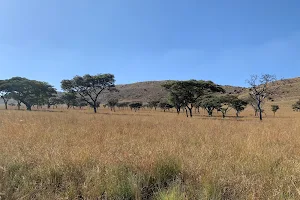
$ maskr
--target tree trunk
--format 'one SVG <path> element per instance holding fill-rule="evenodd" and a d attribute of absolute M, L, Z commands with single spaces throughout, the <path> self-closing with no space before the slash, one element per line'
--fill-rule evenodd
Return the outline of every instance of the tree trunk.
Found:
<path fill-rule="evenodd" d="M 8 102 L 6 101 L 4 101 L 5 105 L 5 109 L 7 110 L 8 108 L 8 104 L 7 106 Z"/>
<path fill-rule="evenodd" d="M 262 110 L 260 105 L 260 101 L 258 104 L 259 113 L 259 117 L 262 122 Z"/>
<path fill-rule="evenodd" d="M 186 112 L 186 116 L 188 117 L 188 113 L 187 108 L 185 108 Z"/>
<path fill-rule="evenodd" d="M 26 109 L 29 111 L 31 111 L 31 105 L 26 105 Z"/>
<path fill-rule="evenodd" d="M 189 108 L 188 106 L 190 117 L 194 116 L 192 114 L 192 108 Z"/>

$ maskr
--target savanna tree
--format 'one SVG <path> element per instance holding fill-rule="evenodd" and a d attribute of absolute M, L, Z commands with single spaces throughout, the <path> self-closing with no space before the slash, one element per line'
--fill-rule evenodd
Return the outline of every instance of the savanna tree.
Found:
<path fill-rule="evenodd" d="M 259 113 L 259 117 L 261 121 L 262 120 L 262 116 L 263 110 L 262 106 L 264 103 L 266 98 L 267 98 L 274 93 L 277 88 L 275 90 L 275 87 L 272 87 L 274 82 L 275 80 L 276 82 L 276 77 L 273 75 L 266 74 L 261 76 L 253 75 L 251 76 L 250 80 L 247 80 L 247 81 L 250 86 L 249 93 L 250 97 L 254 100 L 255 104 L 257 107 Z"/>
<path fill-rule="evenodd" d="M 114 75 L 110 74 L 97 74 L 99 75 L 91 76 L 93 75 L 75 76 L 73 79 L 69 80 L 65 80 L 61 81 L 61 86 L 64 91 L 73 92 L 77 94 L 93 108 L 95 114 L 97 111 L 97 104 L 99 97 L 99 96 L 103 91 L 107 91 L 111 92 L 113 91 L 117 91 L 115 87 L 115 82 Z"/>
<path fill-rule="evenodd" d="M 246 107 L 248 103 L 248 102 L 237 98 L 235 99 L 234 99 L 230 102 L 230 106 L 236 111 L 236 117 L 239 117 L 240 112 L 242 112 Z"/>
<path fill-rule="evenodd" d="M 150 101 L 149 103 L 148 101 L 148 106 L 152 109 L 153 107 L 156 111 L 156 109 L 158 106 L 160 102 L 161 101 Z"/>
<path fill-rule="evenodd" d="M 209 117 L 212 117 L 213 111 L 216 110 L 220 110 L 222 106 L 221 102 L 219 97 L 212 95 L 208 95 L 210 96 L 206 96 L 200 99 L 199 100 L 199 105 L 207 111 Z"/>
<path fill-rule="evenodd" d="M 41 107 L 44 105 L 49 103 L 50 98 L 55 97 L 56 97 L 56 89 L 53 88 L 53 86 L 46 84 L 48 83 L 43 82 L 39 82 L 37 86 L 37 88 L 34 95 L 36 99 L 35 105 L 36 105 L 38 109 L 39 105 Z"/>
<path fill-rule="evenodd" d="M 109 99 L 107 104 L 111 110 L 112 111 L 116 112 L 115 111 L 115 107 L 118 103 L 118 99 L 114 98 L 110 99 Z"/>
<path fill-rule="evenodd" d="M 160 102 L 159 105 L 160 108 L 165 112 L 167 110 L 169 110 L 174 107 L 174 106 L 168 103 L 164 102 Z"/>
<path fill-rule="evenodd" d="M 231 104 L 231 103 L 237 99 L 237 97 L 232 95 L 227 95 L 223 96 L 220 96 L 218 101 L 216 102 L 219 102 L 221 106 L 218 108 L 216 109 L 222 113 L 222 117 L 225 118 L 227 114 L 227 112 L 228 112 L 233 108 Z"/>
<path fill-rule="evenodd" d="M 140 109 L 143 105 L 141 102 L 133 102 L 135 103 L 130 103 L 129 106 L 132 111 L 132 108 L 135 112 Z"/>
<path fill-rule="evenodd" d="M 277 105 L 271 105 L 272 112 L 274 113 L 274 117 L 276 113 L 279 109 L 279 106 Z"/>
<path fill-rule="evenodd" d="M 66 105 L 67 105 L 67 109 L 68 109 L 72 106 L 74 107 L 76 104 L 77 97 L 75 93 L 76 92 L 65 92 L 67 93 L 63 93 L 63 96 L 62 94 L 61 98 Z"/>
<path fill-rule="evenodd" d="M 194 106 L 194 105 L 201 96 L 212 93 L 217 92 L 225 92 L 224 90 L 221 86 L 217 85 L 210 81 L 206 81 L 200 80 L 201 81 L 194 80 L 190 80 L 188 81 L 171 81 L 166 83 L 162 85 L 168 91 L 171 98 L 178 106 L 174 105 L 177 109 L 180 105 L 180 107 L 184 107 L 186 110 L 186 114 L 189 110 L 189 115 L 187 114 L 187 118 L 188 116 L 192 117 L 192 110 Z"/>
<path fill-rule="evenodd" d="M 4 88 L 8 95 L 9 94 L 11 98 L 15 99 L 18 103 L 18 108 L 22 102 L 26 107 L 30 111 L 33 105 L 37 105 L 37 99 L 40 98 L 46 99 L 55 94 L 56 94 L 56 90 L 52 86 L 47 83 L 34 80 L 30 80 L 25 78 L 19 77 L 14 77 L 12 78 L 4 81 L 4 84 L 2 81 L 1 87 L 3 90 Z"/>
<path fill-rule="evenodd" d="M 53 107 L 53 108 L 59 104 L 63 104 L 64 102 L 60 97 L 56 96 L 54 97 L 50 97 L 47 102 L 47 106 L 48 110 L 52 105 Z"/>

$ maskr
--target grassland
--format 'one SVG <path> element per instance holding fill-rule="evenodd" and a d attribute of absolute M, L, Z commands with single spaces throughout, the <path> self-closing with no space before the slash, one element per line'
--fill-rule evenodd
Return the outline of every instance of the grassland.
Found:
<path fill-rule="evenodd" d="M 196 114 L 194 118 L 187 118 L 182 114 L 178 116 L 174 113 L 165 113 L 158 111 L 142 110 L 138 112 L 132 112 L 128 110 L 118 110 L 115 114 L 107 110 L 102 110 L 97 114 L 92 114 L 91 110 L 75 110 L 34 111 L 30 112 L 10 110 L 6 111 L 0 109 L 0 199 L 170 199 L 300 199 L 300 113 L 292 112 L 288 103 L 283 102 L 275 118 L 269 110 L 268 117 L 262 122 L 255 118 L 251 109 L 242 112 L 242 118 L 238 120 L 233 117 L 235 113 L 230 113 L 231 117 L 222 120 L 220 116 L 207 118 L 205 113 Z"/>

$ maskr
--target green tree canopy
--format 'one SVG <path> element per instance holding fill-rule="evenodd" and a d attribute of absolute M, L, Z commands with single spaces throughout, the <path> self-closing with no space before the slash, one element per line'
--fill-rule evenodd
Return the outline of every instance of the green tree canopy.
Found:
<path fill-rule="evenodd" d="M 209 117 L 211 117 L 213 113 L 213 111 L 216 109 L 217 110 L 221 109 L 222 105 L 222 104 L 219 97 L 218 97 L 214 95 L 209 95 L 207 96 L 206 96 L 200 99 L 199 102 L 200 107 L 204 108 L 207 112 Z"/>
<path fill-rule="evenodd" d="M 13 77 L 13 78 L 2 81 L 1 87 L 2 92 L 4 89 L 8 95 L 9 94 L 11 98 L 12 98 L 19 102 L 24 104 L 26 106 L 27 110 L 31 110 L 32 105 L 41 105 L 41 104 L 46 102 L 46 100 L 55 94 L 56 94 L 56 91 L 53 86 L 52 86 L 45 82 L 42 82 L 34 80 L 30 80 L 25 78 L 19 77 Z"/>
<path fill-rule="evenodd" d="M 279 106 L 277 105 L 271 105 L 272 113 L 273 111 L 274 115 L 275 117 L 275 113 L 279 110 Z"/>
<path fill-rule="evenodd" d="M 230 102 L 230 106 L 236 111 L 236 117 L 239 117 L 239 114 L 245 109 L 248 104 L 248 102 L 237 98 L 235 99 L 234 99 Z"/>
<path fill-rule="evenodd" d="M 63 90 L 70 92 L 74 92 L 81 96 L 82 99 L 87 102 L 90 106 L 94 108 L 94 112 L 96 113 L 97 112 L 98 102 L 99 95 L 105 90 L 110 92 L 115 91 L 117 91 L 115 87 L 115 82 L 114 75 L 110 74 L 97 74 L 99 75 L 91 76 L 93 75 L 75 76 L 73 79 L 69 80 L 62 80 L 61 82 L 61 86 Z"/>
<path fill-rule="evenodd" d="M 183 107 L 187 110 L 189 110 L 189 114 L 191 118 L 192 116 L 192 109 L 194 105 L 200 97 L 209 94 L 217 92 L 225 92 L 225 91 L 221 86 L 217 85 L 211 81 L 195 80 L 191 80 L 187 81 L 174 81 L 168 82 L 162 85 L 168 91 L 169 91 L 170 96 L 170 100 L 174 106 L 178 109 L 178 107 Z"/>
<path fill-rule="evenodd" d="M 66 92 L 65 94 L 64 92 L 61 98 L 67 106 L 68 110 L 71 106 L 76 106 L 77 102 L 76 103 L 77 97 L 75 92 Z"/>

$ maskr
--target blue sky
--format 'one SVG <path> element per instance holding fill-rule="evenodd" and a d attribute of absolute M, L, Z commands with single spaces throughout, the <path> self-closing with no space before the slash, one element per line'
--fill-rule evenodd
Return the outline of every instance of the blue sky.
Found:
<path fill-rule="evenodd" d="M 160 80 L 173 79 L 177 80 L 194 79 L 211 80 L 219 84 L 245 85 L 245 80 L 252 74 L 258 74 L 267 73 L 274 74 L 279 78 L 287 78 L 300 76 L 300 0 L 145 0 L 17 0 L 0 0 L 0 80 L 14 76 L 20 76 L 49 82 L 49 83 L 60 89 L 60 81 L 78 75 L 104 73 L 114 73 L 118 84 L 150 80 Z"/>

